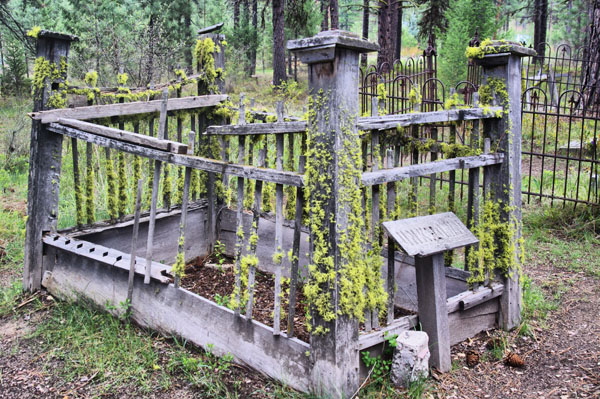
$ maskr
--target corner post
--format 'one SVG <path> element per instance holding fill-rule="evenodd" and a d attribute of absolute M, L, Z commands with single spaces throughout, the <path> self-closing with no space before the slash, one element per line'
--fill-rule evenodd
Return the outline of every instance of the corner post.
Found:
<path fill-rule="evenodd" d="M 508 242 L 500 245 L 501 250 L 511 251 L 508 272 L 498 271 L 498 277 L 504 282 L 504 291 L 500 299 L 499 326 L 507 331 L 519 325 L 521 318 L 521 289 L 519 279 L 521 244 L 521 209 L 522 205 L 521 192 L 521 58 L 536 54 L 533 50 L 521 46 L 515 43 L 499 41 L 481 47 L 483 56 L 474 60 L 482 66 L 483 85 L 480 89 L 480 103 L 484 106 L 489 106 L 493 100 L 505 108 L 501 118 L 484 120 L 484 136 L 491 139 L 492 149 L 505 154 L 504 163 L 488 168 L 491 185 L 490 200 L 499 205 L 500 222 L 508 224 Z"/>
<path fill-rule="evenodd" d="M 312 230 L 311 237 L 311 274 L 325 277 L 325 281 L 316 282 L 320 290 L 318 303 L 312 305 L 311 360 L 313 365 L 311 375 L 314 392 L 321 397 L 332 398 L 347 398 L 352 396 L 359 386 L 358 320 L 342 311 L 342 274 L 347 261 L 341 248 L 352 223 L 352 212 L 347 193 L 360 191 L 359 178 L 351 177 L 352 167 L 351 153 L 360 154 L 361 147 L 356 124 L 359 110 L 358 95 L 360 53 L 377 50 L 378 46 L 345 31 L 324 31 L 313 37 L 288 42 L 287 48 L 297 53 L 300 60 L 308 64 L 309 88 L 311 99 L 309 114 L 309 146 L 306 163 L 314 170 L 306 173 L 310 195 L 307 199 L 310 210 Z M 319 224 L 315 229 L 313 223 Z"/>
<path fill-rule="evenodd" d="M 48 131 L 45 126 L 38 120 L 33 120 L 31 134 L 28 187 L 28 192 L 26 233 L 24 251 L 24 263 L 23 286 L 24 290 L 35 291 L 40 289 L 43 272 L 43 248 L 42 237 L 44 233 L 56 230 L 58 213 L 59 190 L 62 150 L 62 135 Z M 78 40 L 76 37 L 42 30 L 38 35 L 36 65 L 34 77 L 34 112 L 50 109 L 49 103 L 59 103 L 63 98 L 60 93 L 61 85 L 66 80 L 69 50 L 72 41 Z"/>

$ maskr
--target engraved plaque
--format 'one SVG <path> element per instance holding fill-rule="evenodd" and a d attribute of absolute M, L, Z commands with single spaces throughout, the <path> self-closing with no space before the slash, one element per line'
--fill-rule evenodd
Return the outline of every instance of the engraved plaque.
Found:
<path fill-rule="evenodd" d="M 474 236 L 458 218 L 454 213 L 449 212 L 439 214 L 423 216 L 400 220 L 383 222 L 383 226 L 385 230 L 402 248 L 408 255 L 424 257 L 461 247 L 477 243 L 478 239 Z"/>

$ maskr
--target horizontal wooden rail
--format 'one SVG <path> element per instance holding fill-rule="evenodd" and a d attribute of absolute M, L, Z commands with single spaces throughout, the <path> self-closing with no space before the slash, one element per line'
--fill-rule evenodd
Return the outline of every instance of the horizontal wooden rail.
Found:
<path fill-rule="evenodd" d="M 481 119 L 488 118 L 498 118 L 504 109 L 501 107 L 490 107 L 488 108 L 476 108 L 456 109 L 428 112 L 424 112 L 403 114 L 379 116 L 367 117 L 359 118 L 358 123 L 359 130 L 384 130 L 413 125 L 450 122 Z"/>
<path fill-rule="evenodd" d="M 404 127 L 412 125 L 449 122 L 490 118 L 497 118 L 503 107 L 491 107 L 489 108 L 475 108 L 457 109 L 438 111 L 391 115 L 368 117 L 359 118 L 357 123 L 359 130 L 384 130 L 393 129 L 399 126 Z M 209 126 L 207 129 L 207 134 L 218 135 L 238 135 L 271 134 L 299 133 L 307 130 L 307 121 L 293 121 L 281 123 L 277 122 L 273 123 L 217 126 Z"/>
<path fill-rule="evenodd" d="M 411 330 L 418 326 L 418 315 L 411 315 L 397 319 L 390 325 L 368 333 L 359 335 L 358 350 L 361 351 L 382 343 L 388 338 L 403 331 Z"/>
<path fill-rule="evenodd" d="M 277 116 L 277 114 L 263 111 L 257 111 L 251 110 L 249 111 L 253 118 L 255 119 L 262 120 L 260 121 L 266 122 L 267 118 Z M 285 119 L 286 119 L 291 122 L 301 121 L 301 118 L 297 117 L 289 116 L 285 116 L 284 120 Z"/>
<path fill-rule="evenodd" d="M 495 153 L 491 154 L 487 154 L 472 156 L 454 158 L 431 162 L 387 169 L 363 173 L 361 178 L 362 184 L 366 186 L 398 181 L 413 177 L 417 177 L 428 176 L 434 173 L 438 173 L 462 169 L 467 169 L 503 163 L 504 158 L 504 154 L 500 153 Z"/>
<path fill-rule="evenodd" d="M 125 270 L 129 270 L 130 255 L 117 250 L 86 241 L 57 234 L 49 234 L 43 237 L 43 244 L 57 248 L 91 259 L 104 263 L 108 265 L 121 268 Z M 170 275 L 171 267 L 161 263 L 156 262 L 152 262 L 151 274 L 151 278 L 167 285 L 170 281 L 169 277 L 162 274 L 164 272 Z M 136 257 L 135 266 L 135 271 L 137 274 L 144 275 L 145 260 L 140 257 Z"/>
<path fill-rule="evenodd" d="M 499 283 L 492 283 L 490 287 L 479 287 L 472 291 L 468 290 L 447 299 L 447 312 L 452 313 L 459 310 L 463 311 L 471 308 L 477 305 L 502 295 L 504 289 L 504 285 Z"/>
<path fill-rule="evenodd" d="M 87 106 L 74 108 L 60 109 L 28 113 L 28 115 L 35 120 L 39 120 L 44 124 L 57 122 L 60 118 L 84 120 L 142 114 L 149 113 L 160 112 L 162 100 L 155 100 L 151 101 L 146 101 L 103 105 Z M 205 107 L 216 106 L 227 99 L 228 95 L 207 95 L 203 96 L 195 96 L 179 98 L 173 98 L 168 100 L 167 111 L 172 111 L 201 108 Z"/>
<path fill-rule="evenodd" d="M 73 119 L 67 119 L 59 118 L 58 123 L 65 126 L 69 126 L 80 130 L 134 144 L 136 144 L 164 151 L 182 154 L 187 154 L 187 145 L 178 142 L 167 140 L 163 140 L 150 136 L 140 134 L 96 124 Z"/>
<path fill-rule="evenodd" d="M 206 133 L 210 135 L 245 135 L 268 134 L 277 134 L 298 133 L 306 131 L 307 127 L 306 121 L 299 121 L 295 122 L 287 122 L 281 123 L 277 122 L 273 123 L 261 123 L 237 125 L 213 126 L 208 126 Z"/>
<path fill-rule="evenodd" d="M 176 154 L 139 145 L 117 139 L 99 135 L 56 123 L 52 123 L 48 126 L 48 130 L 71 137 L 102 146 L 160 161 L 182 166 L 190 167 L 195 169 L 264 181 L 299 187 L 302 187 L 304 183 L 304 176 L 295 172 L 285 171 L 280 171 L 246 165 L 234 164 L 212 159 L 183 154 Z"/>

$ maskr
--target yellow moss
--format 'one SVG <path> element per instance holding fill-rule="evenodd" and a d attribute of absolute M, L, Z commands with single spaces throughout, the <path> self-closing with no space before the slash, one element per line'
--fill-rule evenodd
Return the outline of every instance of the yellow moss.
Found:
<path fill-rule="evenodd" d="M 468 58 L 482 58 L 488 54 L 495 54 L 510 51 L 511 45 L 504 41 L 494 41 L 490 39 L 484 39 L 480 44 L 480 46 L 474 47 L 467 47 L 464 55 Z"/>
<path fill-rule="evenodd" d="M 215 48 L 215 42 L 210 38 L 206 38 L 204 39 L 198 39 L 195 48 L 195 53 L 197 68 L 200 75 L 200 79 L 206 86 L 209 90 L 213 91 L 216 89 L 215 80 L 223 73 L 215 69 L 215 62 L 214 58 Z"/>
<path fill-rule="evenodd" d="M 86 183 L 85 181 L 86 189 L 86 194 L 85 198 L 86 202 L 86 219 L 88 224 L 94 223 L 95 219 L 95 198 L 94 191 L 95 175 L 93 166 L 86 169 Z"/>
<path fill-rule="evenodd" d="M 365 309 L 373 310 L 378 309 L 384 312 L 387 295 L 383 287 L 380 272 L 382 259 L 379 254 L 380 248 L 375 247 L 369 251 L 366 241 L 365 222 L 363 215 L 361 192 L 357 184 L 362 173 L 361 139 L 359 133 L 353 128 L 354 118 L 341 110 L 341 127 L 345 138 L 337 155 L 339 169 L 338 182 L 340 189 L 337 206 L 340 212 L 344 212 L 347 220 L 346 229 L 336 227 L 339 238 L 337 244 L 340 256 L 337 272 L 335 267 L 333 251 L 329 243 L 329 234 L 326 224 L 332 215 L 326 214 L 324 208 L 329 202 L 333 188 L 329 170 L 332 160 L 332 155 L 329 150 L 329 134 L 318 130 L 316 118 L 318 110 L 325 106 L 328 94 L 320 92 L 309 98 L 309 114 L 305 195 L 308 200 L 309 220 L 313 252 L 309 270 L 309 277 L 304 286 L 304 293 L 310 306 L 310 312 L 318 314 L 325 323 L 337 317 L 332 300 L 335 287 L 339 290 L 338 313 L 363 321 Z M 314 328 L 310 327 L 313 334 L 323 334 L 328 331 L 324 326 L 319 325 Z M 306 323 L 310 324 L 311 320 L 310 313 Z"/>
<path fill-rule="evenodd" d="M 105 159 L 105 166 L 107 178 L 107 195 L 108 209 L 109 215 L 111 220 L 116 220 L 118 215 L 117 182 L 117 177 L 115 173 L 113 163 L 111 159 L 110 160 L 109 150 L 107 150 L 107 156 Z"/>
<path fill-rule="evenodd" d="M 468 284 L 481 283 L 485 282 L 486 274 L 491 282 L 496 272 L 500 272 L 504 277 L 509 276 L 515 268 L 520 275 L 522 261 L 517 263 L 517 254 L 522 260 L 522 253 L 516 254 L 516 247 L 523 241 L 515 242 L 515 237 L 519 228 L 517 220 L 501 221 L 501 211 L 502 203 L 495 201 L 488 197 L 484 201 L 479 223 L 474 229 L 474 233 L 480 241 L 478 249 L 470 251 L 467 264 L 472 273 L 468 280 Z M 508 212 L 509 208 L 504 210 Z"/>
<path fill-rule="evenodd" d="M 128 182 L 127 181 L 127 176 L 125 168 L 125 153 L 119 150 L 117 163 L 118 167 L 118 213 L 120 217 L 124 216 L 126 214 L 128 198 L 127 191 Z"/>
<path fill-rule="evenodd" d="M 185 266 L 184 251 L 182 250 L 184 247 L 184 237 L 185 236 L 181 235 L 178 242 L 179 246 L 179 250 L 177 255 L 176 260 L 171 269 L 171 272 L 176 276 L 180 278 L 185 277 Z"/>
<path fill-rule="evenodd" d="M 41 27 L 39 26 L 33 26 L 31 29 L 26 32 L 26 35 L 33 38 L 38 38 L 39 34 L 41 31 Z"/>

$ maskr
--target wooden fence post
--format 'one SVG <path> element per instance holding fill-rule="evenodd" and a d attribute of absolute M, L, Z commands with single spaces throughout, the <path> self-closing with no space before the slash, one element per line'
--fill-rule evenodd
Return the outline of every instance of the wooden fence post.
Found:
<path fill-rule="evenodd" d="M 32 120 L 28 188 L 28 196 L 26 232 L 24 251 L 24 263 L 23 286 L 25 290 L 34 291 L 40 289 L 43 272 L 43 250 L 42 235 L 47 232 L 56 230 L 58 214 L 59 186 L 62 151 L 62 135 L 48 131 L 45 126 L 38 120 Z M 36 64 L 34 79 L 34 112 L 50 109 L 49 102 L 53 103 L 64 98 L 59 92 L 61 83 L 66 80 L 69 50 L 71 42 L 79 39 L 74 36 L 46 31 L 42 30 L 38 35 Z"/>
<path fill-rule="evenodd" d="M 297 53 L 301 61 L 308 64 L 309 87 L 313 104 L 309 110 L 309 129 L 311 137 L 311 147 L 319 150 L 308 154 L 321 171 L 328 173 L 327 179 L 316 179 L 311 190 L 311 196 L 316 195 L 324 200 L 320 202 L 325 215 L 320 230 L 324 235 L 323 243 L 328 256 L 332 258 L 336 273 L 342 268 L 342 256 L 339 245 L 348 226 L 351 212 L 350 205 L 343 197 L 348 190 L 360 190 L 358 179 L 343 179 L 348 167 L 348 161 L 343 161 L 348 145 L 358 147 L 350 149 L 360 154 L 360 142 L 352 139 L 358 134 L 356 124 L 358 113 L 359 53 L 377 50 L 377 45 L 361 39 L 347 32 L 339 31 L 324 31 L 313 37 L 288 42 L 288 49 Z M 313 365 L 311 376 L 314 392 L 321 397 L 352 397 L 359 385 L 358 319 L 339 313 L 341 290 L 338 274 L 335 283 L 327 288 L 331 296 L 330 308 L 336 315 L 333 320 L 327 321 L 315 309 L 311 310 L 313 317 L 313 332 L 311 336 L 311 358 Z M 328 266 L 316 265 L 323 270 Z"/>
<path fill-rule="evenodd" d="M 490 187 L 490 199 L 500 206 L 500 221 L 508 224 L 514 251 L 512 255 L 514 261 L 506 277 L 500 276 L 504 281 L 504 291 L 500 300 L 499 325 L 505 329 L 512 329 L 521 322 L 521 290 L 519 278 L 521 223 L 521 57 L 535 55 L 534 51 L 516 44 L 500 41 L 482 48 L 482 57 L 475 60 L 482 66 L 483 84 L 479 90 L 481 106 L 489 106 L 494 98 L 505 110 L 500 119 L 484 119 L 484 135 L 492 139 L 491 149 L 506 154 L 502 164 L 488 168 Z"/>

